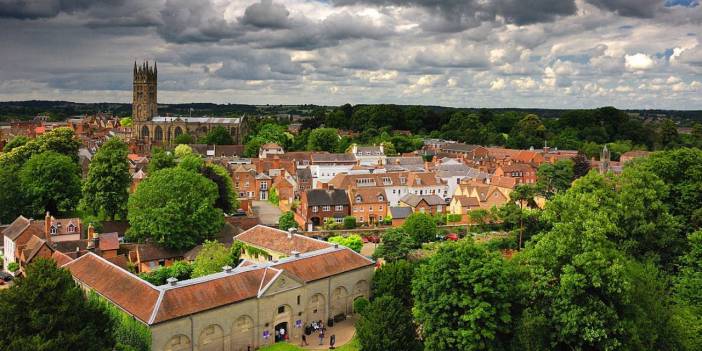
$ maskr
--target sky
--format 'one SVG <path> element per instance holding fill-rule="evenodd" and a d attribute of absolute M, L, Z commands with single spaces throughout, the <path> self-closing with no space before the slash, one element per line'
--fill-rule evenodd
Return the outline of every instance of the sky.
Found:
<path fill-rule="evenodd" d="M 0 101 L 38 99 L 83 102 L 130 102 L 133 62 L 157 61 L 159 77 L 159 103 L 207 102 L 253 104 L 309 104 L 332 105 L 368 103 L 414 104 L 471 107 L 588 108 L 607 106 L 626 108 L 702 109 L 702 6 L 695 0 L 301 0 L 0 0 Z"/>

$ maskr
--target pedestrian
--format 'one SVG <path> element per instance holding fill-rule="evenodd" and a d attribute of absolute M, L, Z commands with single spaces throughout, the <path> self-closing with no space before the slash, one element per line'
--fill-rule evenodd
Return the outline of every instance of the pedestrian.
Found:
<path fill-rule="evenodd" d="M 324 337 L 324 329 L 322 328 L 320 328 L 319 335 L 319 345 L 323 345 L 324 341 L 323 343 Z"/>
<path fill-rule="evenodd" d="M 308 346 L 307 339 L 306 341 L 306 336 L 303 332 L 300 346 Z"/>
<path fill-rule="evenodd" d="M 282 341 L 287 340 L 286 337 L 286 332 L 284 328 L 280 328 L 279 335 L 280 333 L 280 338 Z"/>
<path fill-rule="evenodd" d="M 335 334 L 332 334 L 330 337 L 330 349 L 335 349 Z"/>

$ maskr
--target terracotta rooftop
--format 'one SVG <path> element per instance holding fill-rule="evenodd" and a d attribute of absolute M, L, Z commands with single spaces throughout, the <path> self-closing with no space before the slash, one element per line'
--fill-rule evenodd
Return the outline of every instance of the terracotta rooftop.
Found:
<path fill-rule="evenodd" d="M 459 202 L 462 207 L 480 207 L 480 201 L 479 199 L 475 197 L 461 196 L 455 196 L 456 200 Z"/>
<path fill-rule="evenodd" d="M 3 235 L 14 241 L 17 237 L 29 227 L 31 220 L 24 217 L 20 215 L 20 216 L 15 219 L 8 227 L 3 230 Z"/>
<path fill-rule="evenodd" d="M 276 229 L 262 225 L 258 225 L 234 237 L 234 239 L 249 244 L 262 248 L 289 255 L 294 251 L 302 253 L 313 251 L 330 247 L 329 243 L 301 235 L 295 234 L 290 237 L 287 231 Z"/>
<path fill-rule="evenodd" d="M 341 248 L 337 249 L 332 247 L 329 249 L 314 253 L 310 253 L 309 256 L 298 258 L 290 257 L 289 260 L 284 259 L 283 262 L 272 265 L 289 272 L 306 282 L 310 282 L 345 272 L 375 264 L 373 261 L 347 248 Z"/>
<path fill-rule="evenodd" d="M 405 194 L 399 201 L 402 202 L 412 207 L 416 207 L 421 201 L 425 201 L 428 205 L 432 206 L 439 205 L 444 205 L 446 204 L 445 200 L 440 197 L 436 195 L 427 195 Z"/>
<path fill-rule="evenodd" d="M 148 322 L 161 292 L 154 286 L 123 269 L 92 253 L 88 253 L 62 266 L 69 270 L 75 279 L 89 287 L 144 323 Z"/>
<path fill-rule="evenodd" d="M 52 254 L 52 259 L 56 262 L 57 266 L 61 267 L 62 266 L 72 261 L 74 259 L 69 256 L 59 251 L 54 251 Z"/>
<path fill-rule="evenodd" d="M 114 232 L 112 233 L 103 233 L 99 235 L 99 249 L 102 251 L 111 250 L 115 250 L 119 249 L 120 244 L 119 243 L 118 233 Z"/>

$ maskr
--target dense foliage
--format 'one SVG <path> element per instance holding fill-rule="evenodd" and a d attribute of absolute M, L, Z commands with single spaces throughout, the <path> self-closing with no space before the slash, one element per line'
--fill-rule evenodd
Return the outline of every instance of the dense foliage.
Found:
<path fill-rule="evenodd" d="M 122 218 L 126 217 L 128 194 L 128 189 L 131 183 L 131 179 L 127 157 L 128 149 L 125 143 L 116 138 L 112 138 L 102 145 L 91 160 L 87 177 L 82 188 L 82 206 L 83 210 L 93 215 L 104 215 L 107 219 Z"/>
<path fill-rule="evenodd" d="M 140 240 L 150 239 L 154 242 L 172 249 L 189 249 L 207 239 L 211 239 L 219 233 L 224 223 L 222 211 L 214 206 L 218 197 L 217 186 L 206 178 L 199 174 L 178 168 L 169 168 L 154 173 L 142 182 L 134 193 L 130 196 L 128 204 L 128 219 L 131 226 L 127 234 L 131 239 Z"/>
<path fill-rule="evenodd" d="M 278 220 L 278 228 L 285 231 L 290 230 L 288 229 L 293 228 L 297 229 L 298 228 L 298 224 L 295 220 L 293 211 L 287 211 L 280 216 Z"/>
<path fill-rule="evenodd" d="M 71 157 L 54 152 L 50 151 L 33 155 L 22 167 L 19 174 L 21 185 L 21 190 L 25 195 L 28 207 L 24 215 L 40 216 L 47 211 L 54 215 L 64 215 L 70 213 L 77 207 L 81 194 L 81 188 L 80 169 L 78 165 Z"/>
<path fill-rule="evenodd" d="M 363 242 L 361 236 L 354 234 L 347 236 L 333 236 L 327 239 L 330 243 L 334 243 L 350 248 L 356 252 L 360 252 L 363 246 Z"/>
<path fill-rule="evenodd" d="M 75 282 L 67 270 L 57 268 L 56 263 L 52 260 L 39 258 L 27 267 L 27 277 L 17 279 L 14 286 L 0 293 L 0 350 L 112 350 L 115 342 L 113 335 L 114 323 L 107 312 L 98 305 L 88 300 L 83 291 Z"/>
<path fill-rule="evenodd" d="M 356 323 L 356 332 L 361 346 L 361 350 L 368 351 L 381 351 L 394 350 L 415 351 L 422 350 L 416 338 L 415 328 L 412 322 L 412 317 L 410 311 L 404 306 L 400 300 L 394 297 L 386 295 L 375 299 L 367 306 L 363 310 L 359 319 Z"/>

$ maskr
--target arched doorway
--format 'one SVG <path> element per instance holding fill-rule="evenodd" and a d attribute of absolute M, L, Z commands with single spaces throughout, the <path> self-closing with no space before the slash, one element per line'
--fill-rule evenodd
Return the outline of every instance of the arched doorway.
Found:
<path fill-rule="evenodd" d="M 284 341 L 289 340 L 292 325 L 292 308 L 288 305 L 280 305 L 277 309 L 277 313 L 273 323 L 274 329 L 273 335 L 275 336 L 275 342 Z"/>
<path fill-rule="evenodd" d="M 238 318 L 234 323 L 232 330 L 232 342 L 231 350 L 236 351 L 246 351 L 253 349 L 255 337 L 254 323 L 252 318 L 246 315 L 245 315 Z"/>
<path fill-rule="evenodd" d="M 326 321 L 327 317 L 326 312 L 326 301 L 325 297 L 321 294 L 316 294 L 309 298 L 306 310 L 306 319 L 308 324 L 314 321 Z"/>
<path fill-rule="evenodd" d="M 332 318 L 339 315 L 345 315 L 347 312 L 347 304 L 348 292 L 346 288 L 341 286 L 334 289 L 332 293 L 331 302 L 331 312 L 332 312 L 331 316 Z"/>
<path fill-rule="evenodd" d="M 319 217 L 311 217 L 311 221 L 313 225 L 313 226 L 317 226 L 321 225 L 321 221 Z"/>
<path fill-rule="evenodd" d="M 145 139 L 149 138 L 149 130 L 147 126 L 143 126 L 141 132 L 142 138 Z"/>
<path fill-rule="evenodd" d="M 224 349 L 223 330 L 219 325 L 214 324 L 208 326 L 201 331 L 198 343 L 198 351 L 221 351 Z"/>
<path fill-rule="evenodd" d="M 165 351 L 183 351 L 191 349 L 191 343 L 189 338 L 184 335 L 180 334 L 172 337 L 166 344 L 163 349 Z"/>
<path fill-rule="evenodd" d="M 174 137 L 177 137 L 183 134 L 183 132 L 180 126 L 177 126 L 175 129 L 174 133 Z"/>

